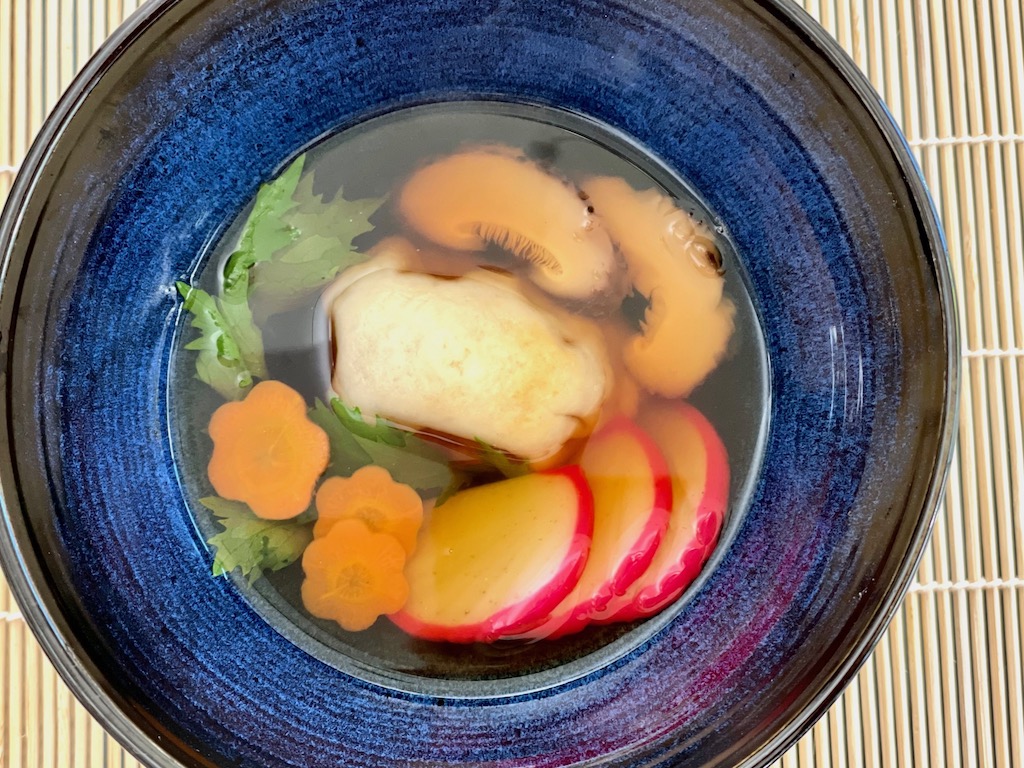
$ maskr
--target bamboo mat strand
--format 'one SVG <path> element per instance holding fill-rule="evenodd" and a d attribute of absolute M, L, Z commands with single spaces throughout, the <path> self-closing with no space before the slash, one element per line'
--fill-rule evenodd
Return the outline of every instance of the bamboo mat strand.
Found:
<path fill-rule="evenodd" d="M 952 467 L 931 542 L 903 606 L 882 641 L 835 705 L 774 768 L 890 768 L 919 767 L 1024 768 L 1024 397 L 1024 15 L 1020 0 L 802 0 L 803 7 L 832 34 L 873 82 L 907 136 L 946 228 L 959 304 L 964 363 L 960 426 Z M 0 202 L 4 199 L 32 139 L 49 110 L 94 49 L 138 6 L 138 0 L 0 0 Z M 40 651 L 4 585 L 0 581 L 0 768 L 139 768 L 74 699 Z"/>

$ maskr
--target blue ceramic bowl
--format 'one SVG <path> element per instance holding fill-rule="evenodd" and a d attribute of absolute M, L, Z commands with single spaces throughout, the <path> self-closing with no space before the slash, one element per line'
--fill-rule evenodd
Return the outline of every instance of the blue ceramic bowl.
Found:
<path fill-rule="evenodd" d="M 116 737 L 153 766 L 556 766 L 765 765 L 823 712 L 868 653 L 899 603 L 926 541 L 950 449 L 958 371 L 952 294 L 942 236 L 914 163 L 894 124 L 861 75 L 805 15 L 785 0 L 393 0 L 156 1 L 140 10 L 87 67 L 46 124 L 15 185 L 0 227 L 4 268 L 0 312 L 0 345 L 4 356 L 0 479 L 5 513 L 0 551 L 12 588 L 47 652 L 75 691 Z M 183 503 L 167 434 L 169 348 L 180 307 L 172 289 L 254 192 L 288 158 L 328 132 L 407 105 L 478 98 L 554 106 L 589 116 L 627 135 L 693 184 L 731 230 L 763 322 L 770 361 L 771 409 L 762 467 L 730 543 L 681 611 L 606 662 L 535 685 L 460 695 L 441 684 L 413 692 L 343 673 L 285 639 L 257 614 L 229 581 L 210 577 L 210 556 Z"/>

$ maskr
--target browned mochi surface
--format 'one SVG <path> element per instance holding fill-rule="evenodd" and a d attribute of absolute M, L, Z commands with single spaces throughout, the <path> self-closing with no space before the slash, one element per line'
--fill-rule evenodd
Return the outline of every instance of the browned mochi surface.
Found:
<path fill-rule="evenodd" d="M 331 320 L 335 362 L 331 388 L 348 405 L 407 426 L 449 434 L 467 441 L 481 441 L 535 463 L 556 455 L 568 441 L 590 431 L 612 382 L 602 338 L 593 325 L 531 300 L 512 277 L 477 269 L 458 277 L 442 277 L 405 270 L 407 252 L 398 242 L 369 261 L 348 271 L 324 296 Z"/>

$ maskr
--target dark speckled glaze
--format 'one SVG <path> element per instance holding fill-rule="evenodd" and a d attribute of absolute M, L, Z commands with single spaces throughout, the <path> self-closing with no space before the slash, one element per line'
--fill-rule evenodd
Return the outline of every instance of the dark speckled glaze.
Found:
<path fill-rule="evenodd" d="M 765 765 L 823 712 L 866 655 L 896 608 L 927 538 L 950 448 L 957 380 L 955 323 L 943 239 L 909 152 L 865 81 L 798 9 L 782 0 L 251 0 L 240 2 L 151 2 L 115 35 L 63 100 L 25 163 L 0 226 L 5 271 L 0 306 L 4 377 L 0 554 L 14 590 L 33 628 L 65 677 L 114 734 L 153 766 L 292 766 L 364 768 L 465 765 L 510 767 Z M 744 521 L 714 572 L 675 619 L 642 645 L 590 674 L 527 693 L 466 698 L 405 694 L 346 676 L 285 640 L 254 612 L 227 580 L 209 577 L 210 559 L 181 498 L 166 432 L 166 381 L 172 328 L 179 308 L 172 287 L 258 187 L 290 157 L 327 132 L 404 105 L 479 97 L 561 106 L 619 128 L 694 184 L 731 230 L 761 309 L 771 362 L 772 410 L 764 466 Z"/>

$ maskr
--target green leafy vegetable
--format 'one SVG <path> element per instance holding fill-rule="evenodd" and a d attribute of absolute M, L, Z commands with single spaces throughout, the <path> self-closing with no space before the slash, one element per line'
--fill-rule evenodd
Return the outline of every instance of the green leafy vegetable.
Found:
<path fill-rule="evenodd" d="M 252 385 L 254 376 L 265 375 L 262 359 L 262 341 L 258 343 L 258 356 L 250 345 L 247 355 L 243 351 L 243 346 L 254 344 L 250 336 L 237 337 L 235 328 L 225 315 L 223 304 L 204 291 L 179 281 L 176 286 L 183 299 L 184 309 L 193 315 L 191 325 L 200 331 L 200 336 L 186 345 L 184 349 L 195 350 L 199 352 L 196 364 L 197 377 L 212 387 L 227 399 L 240 399 Z"/>
<path fill-rule="evenodd" d="M 472 478 L 471 474 L 461 471 L 453 471 L 452 478 L 435 500 L 434 507 L 439 507 L 447 501 L 456 493 L 468 485 Z"/>
<path fill-rule="evenodd" d="M 346 476 L 363 466 L 373 464 L 386 468 L 395 480 L 411 486 L 425 496 L 446 489 L 453 482 L 454 476 L 443 451 L 423 439 L 392 426 L 377 418 L 374 424 L 367 424 L 356 409 L 349 408 L 336 397 L 329 407 L 317 399 L 309 415 L 311 420 L 326 431 L 331 445 L 330 472 Z"/>
<path fill-rule="evenodd" d="M 305 158 L 303 154 L 275 179 L 261 186 L 244 225 L 238 246 L 224 265 L 222 286 L 218 297 L 180 282 L 176 285 L 193 317 L 192 323 L 202 334 L 185 348 L 200 350 L 196 375 L 228 399 L 240 399 L 253 384 L 253 380 L 267 376 L 262 333 L 256 323 L 249 300 L 256 286 L 279 302 L 282 297 L 293 296 L 325 283 L 340 271 L 367 258 L 352 247 L 353 239 L 374 229 L 368 218 L 380 207 L 384 199 L 345 200 L 340 192 L 328 203 L 314 193 L 312 175 L 303 176 Z"/>
<path fill-rule="evenodd" d="M 217 302 L 229 330 L 238 345 L 243 363 L 255 378 L 266 378 L 267 374 L 264 352 L 262 333 L 255 323 L 251 310 L 247 301 L 235 301 L 231 299 L 222 297 Z"/>
<path fill-rule="evenodd" d="M 366 259 L 366 255 L 353 248 L 352 242 L 357 237 L 374 229 L 369 219 L 383 203 L 385 198 L 372 198 L 349 201 L 344 199 L 341 189 L 330 203 L 324 202 L 323 197 L 314 192 L 312 175 L 308 175 L 299 182 L 295 195 L 296 207 L 284 217 L 295 238 L 275 252 L 273 258 L 261 263 L 255 271 L 255 285 L 262 292 L 275 296 L 300 293 L 323 284 L 345 269 Z"/>
<path fill-rule="evenodd" d="M 373 463 L 371 456 L 362 448 L 355 435 L 347 429 L 330 406 L 317 399 L 309 413 L 309 419 L 322 428 L 328 436 L 330 447 L 330 462 L 328 468 L 328 474 L 348 476 L 360 468 Z"/>
<path fill-rule="evenodd" d="M 211 386 L 227 399 L 240 399 L 252 385 L 254 378 L 266 378 L 266 370 L 262 333 L 256 325 L 248 302 L 251 268 L 260 261 L 269 259 L 274 252 L 290 244 L 296 236 L 295 230 L 283 222 L 283 215 L 296 205 L 292 198 L 302 171 L 304 158 L 300 157 L 275 180 L 260 187 L 253 208 L 244 225 L 238 248 L 228 259 L 224 269 L 224 281 L 219 297 L 215 298 L 206 292 L 182 282 L 177 282 L 177 288 L 184 300 L 185 310 L 193 314 L 192 325 L 201 331 L 201 336 L 185 347 L 201 351 L 196 365 L 198 378 Z"/>
<path fill-rule="evenodd" d="M 387 469 L 394 480 L 411 486 L 423 494 L 428 496 L 447 487 L 452 479 L 452 473 L 446 462 L 427 458 L 408 449 L 369 440 L 355 436 L 360 445 L 371 457 L 372 463 Z"/>
<path fill-rule="evenodd" d="M 243 503 L 216 497 L 204 497 L 199 502 L 211 511 L 224 530 L 210 537 L 208 543 L 214 550 L 213 575 L 220 576 L 238 569 L 251 585 L 266 571 L 277 571 L 296 561 L 312 539 L 312 529 L 309 518 L 305 515 L 290 520 L 274 521 L 260 519 Z"/>
<path fill-rule="evenodd" d="M 285 219 L 285 215 L 296 206 L 293 196 L 297 188 L 304 164 L 304 155 L 295 160 L 276 180 L 261 185 L 252 209 L 244 225 L 238 248 L 229 258 L 224 269 L 223 296 L 239 301 L 246 301 L 249 293 L 250 271 L 256 264 L 270 260 L 275 254 L 295 241 L 299 233 Z"/>
<path fill-rule="evenodd" d="M 337 418 L 349 432 L 372 441 L 402 447 L 406 445 L 409 434 L 389 424 L 378 416 L 372 424 L 366 423 L 359 408 L 349 408 L 339 399 L 335 397 L 332 401 L 332 408 Z"/>
<path fill-rule="evenodd" d="M 355 436 L 362 447 L 373 456 L 374 449 L 366 446 L 377 445 L 397 448 L 431 462 L 447 465 L 447 456 L 438 446 L 400 428 L 394 426 L 377 416 L 372 425 L 366 422 L 358 408 L 349 408 L 338 398 L 333 398 L 331 405 L 336 416 L 345 428 Z M 384 448 L 377 448 L 378 452 L 386 452 Z"/>
<path fill-rule="evenodd" d="M 531 470 L 527 464 L 512 457 L 503 451 L 477 438 L 475 442 L 480 448 L 482 460 L 489 464 L 507 478 L 514 478 L 529 474 Z"/>

